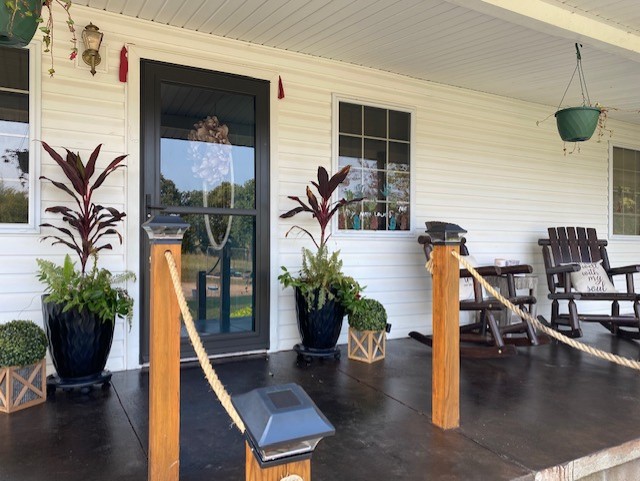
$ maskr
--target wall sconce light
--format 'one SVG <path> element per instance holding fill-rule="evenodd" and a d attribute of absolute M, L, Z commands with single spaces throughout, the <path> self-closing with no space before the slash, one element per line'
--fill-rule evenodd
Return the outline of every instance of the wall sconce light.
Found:
<path fill-rule="evenodd" d="M 91 66 L 91 71 L 92 75 L 96 74 L 95 67 L 100 64 L 101 60 L 99 50 L 103 36 L 98 27 L 91 23 L 86 26 L 82 33 L 82 38 L 85 48 L 85 50 L 82 55 L 83 60 L 87 65 Z"/>

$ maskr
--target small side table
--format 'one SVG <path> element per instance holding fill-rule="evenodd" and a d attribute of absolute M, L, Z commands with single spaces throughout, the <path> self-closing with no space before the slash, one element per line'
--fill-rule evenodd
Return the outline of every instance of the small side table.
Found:
<path fill-rule="evenodd" d="M 535 274 L 517 274 L 513 276 L 516 292 L 526 290 L 528 295 L 531 296 L 536 297 L 538 281 L 538 276 Z M 508 297 L 508 290 L 507 279 L 503 277 L 492 277 L 489 282 L 500 291 L 503 296 Z M 516 316 L 511 312 L 506 307 L 496 315 L 496 320 L 503 325 L 512 323 L 512 316 Z M 537 309 L 535 302 L 528 305 L 529 313 L 534 317 L 536 317 Z"/>

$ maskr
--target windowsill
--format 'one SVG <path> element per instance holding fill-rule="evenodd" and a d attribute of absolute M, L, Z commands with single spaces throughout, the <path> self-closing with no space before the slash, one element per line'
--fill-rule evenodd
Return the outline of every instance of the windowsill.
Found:
<path fill-rule="evenodd" d="M 0 235 L 33 235 L 40 234 L 40 228 L 30 225 L 18 226 L 20 225 L 0 225 Z"/>
<path fill-rule="evenodd" d="M 341 238 L 357 238 L 376 239 L 376 240 L 392 238 L 414 238 L 415 234 L 412 230 L 392 231 L 378 231 L 368 230 L 346 230 L 334 231 L 332 237 Z"/>
<path fill-rule="evenodd" d="M 615 234 L 611 234 L 609 238 L 610 241 L 637 242 L 640 240 L 640 235 L 631 235 Z"/>

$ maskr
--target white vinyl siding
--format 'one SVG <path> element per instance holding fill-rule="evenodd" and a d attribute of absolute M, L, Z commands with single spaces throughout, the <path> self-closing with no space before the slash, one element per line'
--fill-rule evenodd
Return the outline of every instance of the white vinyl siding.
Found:
<path fill-rule="evenodd" d="M 42 139 L 58 149 L 63 146 L 87 155 L 98 143 L 104 143 L 100 164 L 127 152 L 127 168 L 118 170 L 97 194 L 97 200 L 127 211 L 123 247 L 114 241 L 114 250 L 102 253 L 100 264 L 114 271 L 139 270 L 140 215 L 139 208 L 140 123 L 139 59 L 146 58 L 271 80 L 271 350 L 289 349 L 299 341 L 292 289 L 282 289 L 277 280 L 281 264 L 297 271 L 301 262 L 301 246 L 311 247 L 308 238 L 285 234 L 294 223 L 312 230 L 317 228 L 312 218 L 279 219 L 278 215 L 293 207 L 287 195 L 301 195 L 320 165 L 332 171 L 332 95 L 389 106 L 406 106 L 412 110 L 412 235 L 366 238 L 331 236 L 330 249 L 340 249 L 345 272 L 367 286 L 365 294 L 384 303 L 393 327 L 390 338 L 404 337 L 411 331 L 431 332 L 431 283 L 417 238 L 427 220 L 443 220 L 459 224 L 467 230 L 468 247 L 479 263 L 492 263 L 496 257 L 531 263 L 540 277 L 538 314 L 548 315 L 541 252 L 537 242 L 548 226 L 577 225 L 595 227 L 603 238 L 608 233 L 608 145 L 594 140 L 581 144 L 580 153 L 566 155 L 552 120 L 536 126 L 536 121 L 553 112 L 554 108 L 413 79 L 375 70 L 221 38 L 74 5 L 75 24 L 95 23 L 105 35 L 101 53 L 104 64 L 94 78 L 82 61 L 68 61 L 64 22 L 57 25 L 55 78 L 42 71 L 37 83 L 42 86 Z M 39 297 L 43 290 L 35 278 L 36 256 L 61 261 L 66 250 L 39 242 L 39 235 L 2 237 L 0 257 L 0 322 L 19 317 L 41 321 Z M 137 310 L 131 331 L 119 320 L 108 367 L 113 370 L 138 367 L 140 314 Z M 640 259 L 640 245 L 611 239 L 609 253 L 615 265 L 630 264 Z M 640 136 L 640 126 L 610 121 L 617 142 L 631 143 Z M 46 183 L 42 185 L 42 222 L 58 221 L 43 210 L 61 200 L 60 192 Z M 125 43 L 129 45 L 129 83 L 118 82 L 120 50 Z M 42 175 L 62 178 L 52 160 L 42 155 Z M 277 76 L 283 79 L 285 99 L 277 100 Z M 128 285 L 139 309 L 138 282 Z M 346 323 L 340 342 L 346 342 Z"/>

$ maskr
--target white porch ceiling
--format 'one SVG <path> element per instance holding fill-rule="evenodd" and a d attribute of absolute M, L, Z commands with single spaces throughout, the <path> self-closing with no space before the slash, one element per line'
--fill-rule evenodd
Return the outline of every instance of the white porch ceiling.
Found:
<path fill-rule="evenodd" d="M 369 67 L 436 82 L 554 106 L 558 104 L 575 66 L 574 41 L 582 42 L 583 65 L 592 101 L 622 110 L 612 112 L 610 117 L 640 124 L 640 0 L 278 0 L 191 0 L 182 2 L 169 0 L 73 0 L 77 4 L 191 30 Z M 564 103 L 568 105 L 580 102 L 579 86 L 575 81 Z"/>

